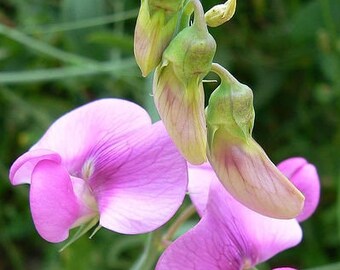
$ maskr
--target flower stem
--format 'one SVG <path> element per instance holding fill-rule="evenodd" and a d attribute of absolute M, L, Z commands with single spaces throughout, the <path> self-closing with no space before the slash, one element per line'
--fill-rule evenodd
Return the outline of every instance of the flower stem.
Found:
<path fill-rule="evenodd" d="M 170 245 L 172 241 L 171 240 L 176 232 L 185 221 L 193 215 L 196 211 L 195 207 L 192 204 L 186 208 L 179 216 L 171 225 L 167 232 L 163 235 L 162 240 L 163 245 L 166 247 Z"/>
<path fill-rule="evenodd" d="M 204 11 L 201 2 L 198 0 L 191 0 L 191 2 L 189 2 L 193 5 L 194 11 L 194 24 L 195 24 L 202 30 L 203 30 L 207 31 L 207 27 L 204 15 Z"/>
<path fill-rule="evenodd" d="M 158 229 L 149 234 L 148 237 L 143 254 L 142 255 L 136 263 L 134 264 L 130 270 L 149 270 L 154 268 L 155 263 L 159 256 L 159 249 L 162 236 L 162 230 Z"/>
<path fill-rule="evenodd" d="M 230 72 L 220 65 L 216 63 L 212 63 L 211 70 L 213 72 L 217 74 L 220 78 L 225 80 L 232 84 L 237 84 L 238 82 L 237 80 Z"/>

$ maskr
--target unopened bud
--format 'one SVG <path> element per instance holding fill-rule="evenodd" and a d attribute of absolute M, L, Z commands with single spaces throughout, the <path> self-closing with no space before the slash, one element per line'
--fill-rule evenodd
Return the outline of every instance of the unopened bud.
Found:
<path fill-rule="evenodd" d="M 157 67 L 155 72 L 153 89 L 154 99 L 157 109 L 170 136 L 182 155 L 192 164 L 201 164 L 206 161 L 206 128 L 204 108 L 204 98 L 203 85 L 195 80 L 188 81 L 185 83 L 177 77 L 171 63 L 165 64 Z"/>
<path fill-rule="evenodd" d="M 221 25 L 230 20 L 233 16 L 235 12 L 236 8 L 236 0 L 229 0 L 223 4 L 216 5 L 206 12 L 205 17 L 206 22 L 208 26 L 212 27 L 216 27 Z"/>
<path fill-rule="evenodd" d="M 301 193 L 278 169 L 270 160 L 263 149 L 256 142 L 251 136 L 254 120 L 254 111 L 252 101 L 253 97 L 250 88 L 240 83 L 227 71 L 217 64 L 213 64 L 212 70 L 218 74 L 221 78 L 221 84 L 213 93 L 210 98 L 206 113 L 208 145 L 208 158 L 217 175 L 221 182 L 233 197 L 249 208 L 261 214 L 275 218 L 282 218 L 287 219 L 296 217 L 303 208 L 304 197 Z"/>
<path fill-rule="evenodd" d="M 156 68 L 153 88 L 155 103 L 159 113 L 171 137 L 179 150 L 188 161 L 193 164 L 200 164 L 206 161 L 206 128 L 204 108 L 204 97 L 202 79 L 210 71 L 213 57 L 216 49 L 216 44 L 214 39 L 209 33 L 204 20 L 203 9 L 199 1 L 193 1 L 195 8 L 194 24 L 182 30 L 170 43 L 164 52 L 162 64 Z"/>
<path fill-rule="evenodd" d="M 135 29 L 134 42 L 134 52 L 136 61 L 142 72 L 142 76 L 146 76 L 160 63 L 162 54 L 169 43 L 175 31 L 180 12 L 179 11 L 183 4 L 183 0 L 171 1 L 171 5 L 167 1 L 143 0 L 141 6 L 137 20 Z"/>

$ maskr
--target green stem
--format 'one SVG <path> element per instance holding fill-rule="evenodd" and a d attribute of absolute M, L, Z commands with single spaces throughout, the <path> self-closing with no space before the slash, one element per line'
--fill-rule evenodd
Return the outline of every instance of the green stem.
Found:
<path fill-rule="evenodd" d="M 63 51 L 43 42 L 28 36 L 21 32 L 15 29 L 9 27 L 3 24 L 0 24 L 0 34 L 1 34 L 24 45 L 29 48 L 33 49 L 39 52 L 60 60 L 64 62 L 79 65 L 95 66 L 96 61 L 80 56 L 70 53 Z"/>
<path fill-rule="evenodd" d="M 47 81 L 56 80 L 75 77 L 81 76 L 85 76 L 94 75 L 102 73 L 114 73 L 114 75 L 120 74 L 124 72 L 124 70 L 129 70 L 132 68 L 136 67 L 135 60 L 133 58 L 118 62 L 108 62 L 100 63 L 95 66 L 73 66 L 62 68 L 53 68 L 41 70 L 12 72 L 0 72 L 0 84 L 13 84 L 28 83 L 40 81 Z"/>
<path fill-rule="evenodd" d="M 160 118 L 154 102 L 152 91 L 153 87 L 153 73 L 151 73 L 146 79 L 144 83 L 144 93 L 145 91 L 144 97 L 145 95 L 144 102 L 144 106 L 147 111 L 149 114 L 152 120 L 152 122 L 155 122 L 159 120 Z"/>
<path fill-rule="evenodd" d="M 194 11 L 194 24 L 203 31 L 207 31 L 207 27 L 205 19 L 204 12 L 201 2 L 198 0 L 191 0 L 191 2 L 189 2 L 193 5 Z"/>
<path fill-rule="evenodd" d="M 148 237 L 146 245 L 144 251 L 142 255 L 135 265 L 130 269 L 132 270 L 149 270 L 154 268 L 155 263 L 159 256 L 159 249 L 161 241 L 162 235 L 162 231 L 163 230 L 159 229 L 149 234 Z"/>
<path fill-rule="evenodd" d="M 171 225 L 170 227 L 164 235 L 162 239 L 163 244 L 166 246 L 167 246 L 172 243 L 171 242 L 176 232 L 185 221 L 193 215 L 196 211 L 195 207 L 192 204 L 186 208 L 179 216 Z"/>
<path fill-rule="evenodd" d="M 59 32 L 69 31 L 92 27 L 103 25 L 111 23 L 115 23 L 131 19 L 136 17 L 138 13 L 138 9 L 116 13 L 111 15 L 88 19 L 71 22 L 56 24 L 44 26 L 36 26 L 38 25 L 26 27 L 22 30 L 28 34 L 38 33 L 41 34 L 45 34 Z"/>
<path fill-rule="evenodd" d="M 237 84 L 239 83 L 235 77 L 227 70 L 222 66 L 216 63 L 212 63 L 211 70 L 213 72 L 217 74 L 220 78 L 225 80 L 229 82 L 231 84 Z"/>

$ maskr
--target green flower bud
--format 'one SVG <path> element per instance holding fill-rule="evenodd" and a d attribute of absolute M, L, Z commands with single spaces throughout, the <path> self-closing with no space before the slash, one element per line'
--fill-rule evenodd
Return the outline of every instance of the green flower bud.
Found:
<path fill-rule="evenodd" d="M 142 76 L 146 76 L 160 63 L 162 54 L 169 43 L 176 29 L 177 23 L 179 16 L 179 10 L 182 8 L 183 0 L 172 1 L 152 0 L 142 0 L 141 6 L 136 23 L 134 39 L 134 52 L 136 61 L 142 72 Z"/>
<path fill-rule="evenodd" d="M 240 83 L 227 71 L 217 64 L 213 64 L 212 70 L 218 74 L 221 78 L 221 84 L 213 93 L 210 98 L 206 111 L 208 146 L 208 158 L 218 177 L 227 190 L 239 201 L 249 208 L 262 214 L 270 217 L 287 219 L 296 217 L 302 210 L 304 201 L 304 197 L 301 193 L 277 168 L 270 160 L 263 149 L 256 142 L 251 135 L 254 122 L 254 111 L 252 101 L 252 94 L 250 88 Z"/>
<path fill-rule="evenodd" d="M 200 164 L 206 161 L 206 128 L 204 108 L 204 97 L 202 79 L 210 71 L 213 57 L 216 49 L 216 44 L 213 38 L 208 32 L 204 19 L 203 13 L 203 9 L 199 1 L 193 1 L 195 12 L 194 22 L 191 26 L 184 29 L 172 40 L 164 52 L 163 57 L 162 64 L 156 68 L 153 88 L 155 103 L 159 113 L 169 133 L 179 150 L 188 161 L 193 164 Z"/>
<path fill-rule="evenodd" d="M 211 27 L 216 27 L 221 25 L 230 20 L 233 16 L 235 12 L 236 8 L 236 0 L 229 0 L 223 4 L 220 4 L 213 7 L 210 10 L 206 12 L 205 17 L 207 25 Z"/>
<path fill-rule="evenodd" d="M 200 17 L 196 10 L 194 23 L 191 26 L 184 29 L 172 40 L 164 52 L 163 59 L 173 64 L 176 76 L 185 82 L 187 80 L 192 80 L 192 78 L 196 78 L 201 81 L 207 74 L 210 71 L 212 62 L 216 49 L 216 43 L 214 39 L 210 34 L 205 23 L 203 16 Z"/>

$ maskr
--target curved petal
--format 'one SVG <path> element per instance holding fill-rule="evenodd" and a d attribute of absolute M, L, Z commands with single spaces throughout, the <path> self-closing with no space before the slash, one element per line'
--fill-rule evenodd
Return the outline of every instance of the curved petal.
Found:
<path fill-rule="evenodd" d="M 216 178 L 216 176 L 208 162 L 198 166 L 192 165 L 188 163 L 188 175 L 189 179 L 188 186 L 188 191 L 191 199 L 196 209 L 200 216 L 203 215 L 207 205 L 210 185 L 214 177 Z"/>
<path fill-rule="evenodd" d="M 10 169 L 9 176 L 10 182 L 11 180 L 12 185 L 17 185 L 27 183 L 28 185 L 31 181 L 32 172 L 35 167 L 37 163 L 43 160 L 51 160 L 57 163 L 61 163 L 61 157 L 56 153 L 52 151 L 44 149 L 38 149 L 27 152 L 18 158 L 13 164 Z"/>
<path fill-rule="evenodd" d="M 112 144 L 108 141 L 101 147 L 93 158 L 93 173 L 89 181 L 97 201 L 100 214 L 100 224 L 104 227 L 117 232 L 131 234 L 148 232 L 161 226 L 172 217 L 183 201 L 187 187 L 187 168 L 186 163 L 169 137 L 162 123 L 158 122 L 150 127 L 141 129 L 118 143 Z"/>
<path fill-rule="evenodd" d="M 299 157 L 292 157 L 294 158 L 289 158 L 280 162 L 277 166 L 280 171 L 290 180 L 297 170 L 307 164 L 308 164 L 307 160 L 305 158 Z"/>
<path fill-rule="evenodd" d="M 60 154 L 64 165 L 72 175 L 78 176 L 87 153 L 99 141 L 109 133 L 113 140 L 123 137 L 127 134 L 146 125 L 150 125 L 151 121 L 149 116 L 145 110 L 136 104 L 124 100 L 116 99 L 102 99 L 87 104 L 76 109 L 66 114 L 53 123 L 44 135 L 31 149 L 49 149 Z"/>
<path fill-rule="evenodd" d="M 191 269 L 200 270 L 207 269 L 211 270 L 230 269 L 247 269 L 267 259 L 281 251 L 295 245 L 300 242 L 302 236 L 302 232 L 296 220 L 279 220 L 263 216 L 247 208 L 238 202 L 230 196 L 216 178 L 211 184 L 207 209 L 201 221 L 190 231 L 179 238 L 164 252 L 159 261 L 156 268 L 158 270 L 164 270 L 181 269 L 181 266 L 186 265 L 186 269 Z"/>
<path fill-rule="evenodd" d="M 69 230 L 79 217 L 80 217 L 81 209 L 73 190 L 71 179 L 66 170 L 54 161 L 44 160 L 38 163 L 33 170 L 30 191 L 30 204 L 33 220 L 36 228 L 40 235 L 46 240 L 50 242 L 60 242 L 66 239 L 69 234 Z"/>
<path fill-rule="evenodd" d="M 319 202 L 320 196 L 320 182 L 318 174 L 316 169 L 314 165 L 310 164 L 303 158 L 299 157 L 290 158 L 281 162 L 278 166 L 279 170 L 304 194 L 305 198 L 305 202 L 304 207 L 301 213 L 297 216 L 297 220 L 301 222 L 305 220 L 311 216 L 315 211 Z"/>

